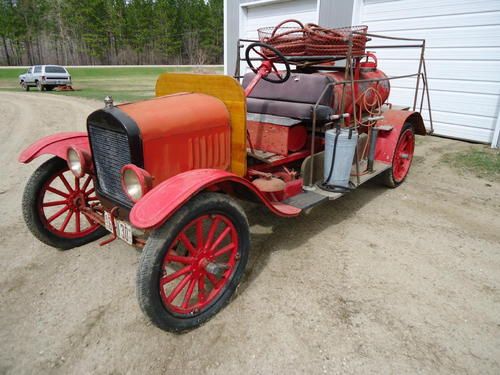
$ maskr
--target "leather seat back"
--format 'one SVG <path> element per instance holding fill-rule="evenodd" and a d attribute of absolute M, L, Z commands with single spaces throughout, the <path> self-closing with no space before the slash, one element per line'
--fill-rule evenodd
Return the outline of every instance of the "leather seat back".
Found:
<path fill-rule="evenodd" d="M 292 73 L 289 79 L 283 83 L 272 83 L 261 79 L 247 99 L 247 111 L 253 113 L 260 113 L 295 118 L 306 121 L 311 121 L 313 117 L 312 114 L 314 106 L 321 97 L 317 111 L 317 117 L 318 121 L 326 121 L 333 112 L 330 106 L 332 102 L 333 86 L 328 87 L 322 98 L 321 96 L 326 87 L 333 81 L 330 77 L 324 75 L 314 74 L 310 74 Z M 242 84 L 245 89 L 255 76 L 255 73 L 251 72 L 245 75 Z"/>
<path fill-rule="evenodd" d="M 249 97 L 254 98 L 264 99 L 285 101 L 297 103 L 302 103 L 315 104 L 320 97 L 323 91 L 327 85 L 333 82 L 332 78 L 325 75 L 315 74 L 292 73 L 289 79 L 283 83 L 272 83 L 261 79 L 252 92 Z M 319 105 L 328 105 L 332 104 L 333 87 L 330 87 L 320 101 Z M 251 72 L 244 75 L 243 86 L 245 89 L 255 76 L 255 73 Z"/>

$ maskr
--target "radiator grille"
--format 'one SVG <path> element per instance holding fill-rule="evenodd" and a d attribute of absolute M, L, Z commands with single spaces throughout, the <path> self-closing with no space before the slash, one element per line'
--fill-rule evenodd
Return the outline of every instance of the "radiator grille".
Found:
<path fill-rule="evenodd" d="M 91 145 L 96 171 L 99 192 L 123 205 L 130 207 L 133 204 L 123 191 L 121 184 L 121 179 L 120 170 L 125 165 L 131 163 L 131 156 L 128 138 L 126 134 L 91 125 L 88 127 Z"/>

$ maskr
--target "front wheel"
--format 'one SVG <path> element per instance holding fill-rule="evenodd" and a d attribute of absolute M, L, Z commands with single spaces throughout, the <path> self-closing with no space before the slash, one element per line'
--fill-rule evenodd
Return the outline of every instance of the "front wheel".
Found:
<path fill-rule="evenodd" d="M 403 128 L 399 137 L 394 154 L 391 168 L 383 173 L 383 177 L 385 185 L 391 188 L 394 188 L 400 185 L 408 175 L 413 158 L 415 141 L 415 136 L 412 124 L 406 123 Z"/>
<path fill-rule="evenodd" d="M 80 178 L 75 177 L 69 170 L 66 161 L 58 157 L 54 157 L 43 164 L 34 172 L 28 182 L 23 195 L 22 207 L 24 219 L 32 234 L 47 245 L 64 250 L 84 245 L 101 237 L 107 233 L 105 229 L 84 214 L 81 209 L 97 200 L 91 176 L 87 174 Z"/>
<path fill-rule="evenodd" d="M 40 91 L 44 91 L 45 87 L 40 81 L 37 81 L 36 85 L 38 90 L 38 91 L 42 92 Z"/>
<path fill-rule="evenodd" d="M 158 327 L 164 330 L 177 332 L 195 328 L 209 319 L 226 305 L 235 291 L 244 272 L 248 257 L 250 243 L 248 222 L 242 209 L 232 200 L 226 196 L 216 193 L 202 193 L 191 200 L 180 209 L 163 225 L 152 232 L 142 253 L 137 278 L 137 294 L 140 307 L 147 317 Z"/>

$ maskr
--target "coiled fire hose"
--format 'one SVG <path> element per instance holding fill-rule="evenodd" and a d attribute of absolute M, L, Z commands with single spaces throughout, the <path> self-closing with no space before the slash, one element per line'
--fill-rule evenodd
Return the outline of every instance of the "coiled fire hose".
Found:
<path fill-rule="evenodd" d="M 327 28 L 311 23 L 304 25 L 298 20 L 290 19 L 282 22 L 273 28 L 262 28 L 258 30 L 260 40 L 273 46 L 289 56 L 332 56 L 347 55 L 349 50 L 349 39 L 352 34 L 352 46 L 351 55 L 358 56 L 365 54 L 365 47 L 367 40 L 366 34 L 367 30 L 367 26 L 357 26 L 341 28 Z M 298 27 L 283 26 L 287 24 L 296 24 Z"/>

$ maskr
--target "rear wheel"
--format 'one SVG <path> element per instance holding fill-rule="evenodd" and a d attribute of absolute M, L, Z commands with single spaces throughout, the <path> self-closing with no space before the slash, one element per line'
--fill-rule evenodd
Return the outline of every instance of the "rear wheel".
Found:
<path fill-rule="evenodd" d="M 394 188 L 400 185 L 404 181 L 408 174 L 411 166 L 414 152 L 415 136 L 412 124 L 406 122 L 401 132 L 394 154 L 391 168 L 384 173 L 383 177 L 385 185 L 389 187 Z"/>
<path fill-rule="evenodd" d="M 45 90 L 48 91 L 52 91 L 54 88 L 54 86 L 45 86 Z"/>
<path fill-rule="evenodd" d="M 24 192 L 22 205 L 24 219 L 28 227 L 35 237 L 46 244 L 64 250 L 83 245 L 99 238 L 108 233 L 105 229 L 82 213 L 81 208 L 97 200 L 91 176 L 87 174 L 80 178 L 76 178 L 68 169 L 66 161 L 58 157 L 54 157 L 43 164 L 35 171 L 29 180 Z"/>
<path fill-rule="evenodd" d="M 177 332 L 194 328 L 208 320 L 226 305 L 235 291 L 244 272 L 248 257 L 250 243 L 248 222 L 242 209 L 232 200 L 222 194 L 214 193 L 204 193 L 194 198 L 175 213 L 173 217 L 151 234 L 141 256 L 137 280 L 137 293 L 140 306 L 144 313 L 155 325 L 164 330 Z"/>

